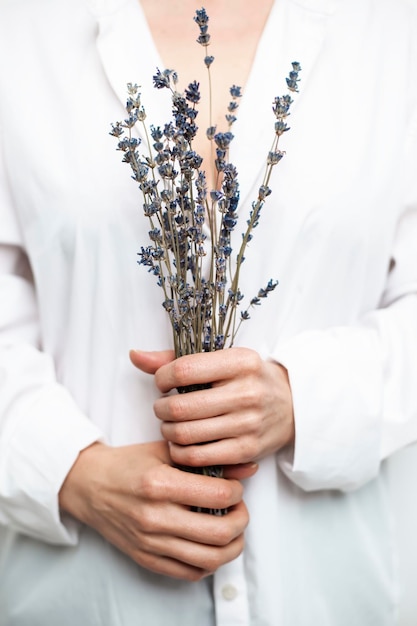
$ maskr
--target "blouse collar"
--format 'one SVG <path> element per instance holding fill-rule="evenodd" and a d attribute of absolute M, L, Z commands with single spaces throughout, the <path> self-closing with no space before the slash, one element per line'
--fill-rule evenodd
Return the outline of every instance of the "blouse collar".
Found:
<path fill-rule="evenodd" d="M 230 160 L 236 165 L 239 175 L 241 205 L 252 191 L 252 185 L 264 167 L 266 155 L 265 148 L 272 143 L 274 122 L 272 108 L 273 97 L 286 93 L 285 79 L 294 60 L 302 66 L 300 94 L 296 94 L 292 108 L 293 113 L 305 89 L 324 41 L 329 20 L 341 0 L 276 0 L 261 37 L 233 130 L 235 137 L 231 147 Z M 85 0 L 98 23 L 97 47 L 103 68 L 113 89 L 123 105 L 126 101 L 128 82 L 139 83 L 143 103 L 151 124 L 162 125 L 170 118 L 171 105 L 169 95 L 152 88 L 152 78 L 158 65 L 162 69 L 163 65 L 147 25 L 139 0 Z M 259 102 L 270 106 L 264 113 L 259 111 Z"/>

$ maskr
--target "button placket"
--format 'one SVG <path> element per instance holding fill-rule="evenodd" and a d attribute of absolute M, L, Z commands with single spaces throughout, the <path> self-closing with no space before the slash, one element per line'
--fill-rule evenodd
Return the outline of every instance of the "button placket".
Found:
<path fill-rule="evenodd" d="M 237 559 L 221 567 L 214 575 L 214 590 L 216 622 L 219 626 L 249 626 L 250 622 L 249 613 L 249 607 L 247 594 L 243 555 L 240 555 Z"/>

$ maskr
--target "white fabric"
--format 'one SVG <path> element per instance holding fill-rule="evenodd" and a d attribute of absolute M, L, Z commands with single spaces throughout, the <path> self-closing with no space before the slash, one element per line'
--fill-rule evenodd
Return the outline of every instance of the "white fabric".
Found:
<path fill-rule="evenodd" d="M 136 265 L 136 253 L 147 237 L 138 192 L 108 133 L 110 122 L 122 119 L 126 82 L 141 83 L 144 103 L 152 122 L 164 121 L 167 107 L 149 85 L 159 60 L 137 0 L 7 0 L 0 7 L 0 124 L 2 141 L 0 199 L 0 613 L 0 626 L 117 625 L 245 626 L 393 626 L 397 607 L 395 553 L 382 459 L 417 438 L 417 185 L 414 173 L 417 157 L 415 18 L 409 11 L 391 0 L 277 0 L 265 30 L 239 112 L 231 158 L 241 175 L 241 214 L 248 212 L 272 137 L 271 99 L 285 92 L 285 78 L 292 60 L 302 63 L 300 91 L 291 113 L 291 129 L 281 143 L 287 154 L 272 177 L 272 192 L 247 255 L 242 291 L 250 297 L 271 278 L 279 278 L 280 286 L 243 327 L 238 341 L 287 366 L 295 402 L 296 447 L 262 461 L 258 473 L 246 483 L 245 498 L 251 514 L 244 555 L 215 574 L 214 579 L 195 584 L 170 580 L 142 570 L 88 529 L 58 515 L 57 492 L 79 451 L 99 438 L 116 445 L 153 440 L 161 436 L 151 408 L 156 392 L 151 378 L 136 371 L 128 361 L 129 348 L 162 349 L 171 343 L 160 291 L 146 271 Z"/>

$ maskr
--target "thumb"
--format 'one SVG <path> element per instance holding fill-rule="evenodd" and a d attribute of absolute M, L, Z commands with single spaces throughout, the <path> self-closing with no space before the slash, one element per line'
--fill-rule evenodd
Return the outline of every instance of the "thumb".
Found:
<path fill-rule="evenodd" d="M 130 359 L 134 366 L 146 373 L 153 374 L 162 366 L 170 362 L 175 358 L 173 350 L 157 351 L 149 351 L 149 352 L 137 350 L 130 350 L 129 355 Z"/>
<path fill-rule="evenodd" d="M 235 465 L 227 465 L 223 467 L 223 477 L 228 479 L 233 478 L 238 480 L 242 480 L 250 477 L 256 473 L 258 469 L 258 464 L 254 462 L 250 463 Z"/>

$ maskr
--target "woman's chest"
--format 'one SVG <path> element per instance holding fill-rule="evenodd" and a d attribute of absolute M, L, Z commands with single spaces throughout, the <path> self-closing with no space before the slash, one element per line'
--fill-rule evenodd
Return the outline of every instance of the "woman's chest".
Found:
<path fill-rule="evenodd" d="M 206 131 L 210 127 L 215 127 L 217 132 L 225 132 L 230 129 L 237 101 L 232 104 L 231 86 L 239 86 L 244 93 L 245 88 L 273 1 L 263 0 L 257 3 L 232 1 L 228 3 L 205 2 L 206 9 L 195 10 L 195 1 L 169 2 L 165 0 L 158 3 L 142 0 L 141 5 L 149 27 L 149 31 L 162 65 L 159 69 L 174 69 L 178 76 L 178 84 L 176 88 L 181 91 L 194 81 L 198 84 L 200 99 L 196 104 L 198 129 L 192 147 L 202 158 L 209 180 L 215 181 L 213 169 L 215 154 L 213 143 L 207 139 Z M 211 57 L 210 61 L 204 61 Z"/>

